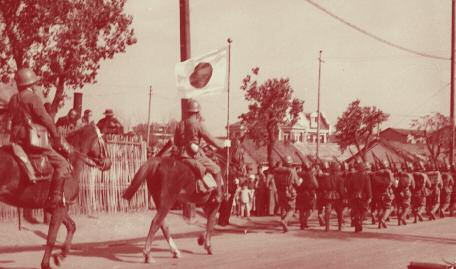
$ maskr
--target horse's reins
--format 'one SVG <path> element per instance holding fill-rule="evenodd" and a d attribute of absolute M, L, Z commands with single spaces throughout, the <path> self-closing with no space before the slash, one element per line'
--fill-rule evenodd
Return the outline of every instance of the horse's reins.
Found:
<path fill-rule="evenodd" d="M 109 156 L 106 144 L 98 127 L 94 126 L 95 129 L 97 134 L 97 142 L 99 147 L 101 151 L 100 155 L 102 156 L 98 158 L 89 157 L 88 154 L 80 152 L 81 151 L 75 150 L 72 146 L 72 150 L 75 155 L 79 158 L 86 164 L 89 166 L 94 167 L 99 166 L 103 169 L 107 166 L 107 162 L 106 158 Z"/>

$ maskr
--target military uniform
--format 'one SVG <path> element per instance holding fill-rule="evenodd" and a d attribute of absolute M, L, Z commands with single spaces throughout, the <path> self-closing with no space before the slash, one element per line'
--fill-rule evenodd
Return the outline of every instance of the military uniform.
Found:
<path fill-rule="evenodd" d="M 347 189 L 350 197 L 351 203 L 351 207 L 353 216 L 353 220 L 355 228 L 355 232 L 359 232 L 362 231 L 362 226 L 365 215 L 369 207 L 369 204 L 372 198 L 372 193 L 371 182 L 368 174 L 365 167 L 360 163 L 358 171 L 351 173 L 347 179 Z"/>
<path fill-rule="evenodd" d="M 397 175 L 398 180 L 397 195 L 397 199 L 398 213 L 397 211 L 398 219 L 398 226 L 407 224 L 405 220 L 410 210 L 411 204 L 411 190 L 415 188 L 415 183 L 412 174 L 408 172 L 404 171 L 400 171 Z"/>
<path fill-rule="evenodd" d="M 316 197 L 316 191 L 318 187 L 318 183 L 316 179 L 313 171 L 306 171 L 306 169 L 300 173 L 299 172 L 299 176 L 302 180 L 301 184 L 299 184 L 296 188 L 297 193 L 296 206 L 299 211 L 300 225 L 301 229 L 308 228 L 308 219 L 314 206 Z"/>
<path fill-rule="evenodd" d="M 334 168 L 329 170 L 329 172 L 323 172 L 317 176 L 319 193 L 321 197 L 321 201 L 325 209 L 325 221 L 324 219 L 325 226 L 325 230 L 329 232 L 330 217 L 332 210 L 335 209 L 337 214 L 338 220 L 338 227 L 340 231 L 342 223 L 343 199 L 344 183 L 339 169 Z"/>
<path fill-rule="evenodd" d="M 440 217 L 444 218 L 445 214 L 445 211 L 449 208 L 453 191 L 454 181 L 452 176 L 450 172 L 448 171 L 443 171 L 442 173 L 441 171 L 442 179 L 442 188 L 440 200 L 440 210 L 439 208 Z"/>
<path fill-rule="evenodd" d="M 436 215 L 435 215 L 440 206 L 440 198 L 441 190 L 443 185 L 442 181 L 442 177 L 439 171 L 430 171 L 426 173 L 428 176 L 431 183 L 431 186 L 429 195 L 427 196 L 426 203 L 427 212 L 431 221 L 436 219 Z"/>
<path fill-rule="evenodd" d="M 37 80 L 35 74 L 30 69 L 22 69 L 17 72 L 16 81 L 20 91 L 11 98 L 9 105 L 9 111 L 11 126 L 11 132 L 10 136 L 11 142 L 22 145 L 26 151 L 34 150 L 28 144 L 28 127 L 25 116 L 28 115 L 33 123 L 41 125 L 45 127 L 56 144 L 61 145 L 61 141 L 55 125 L 53 121 L 45 109 L 40 97 L 34 93 L 32 87 Z M 64 180 L 71 176 L 70 166 L 66 159 L 50 147 L 44 149 L 40 149 L 40 153 L 46 156 L 54 169 L 50 191 L 50 200 L 46 206 L 52 208 L 61 205 Z"/>
<path fill-rule="evenodd" d="M 295 187 L 298 183 L 298 178 L 297 173 L 295 169 L 291 167 L 280 166 L 273 169 L 273 173 L 278 195 L 278 202 L 281 209 L 281 222 L 284 233 L 288 231 L 288 227 L 287 227 L 289 219 L 293 216 L 296 206 L 296 201 L 297 193 Z"/>
<path fill-rule="evenodd" d="M 384 168 L 372 173 L 371 178 L 373 198 L 376 202 L 376 208 L 378 211 L 377 219 L 378 223 L 378 228 L 386 228 L 386 221 L 391 213 L 394 194 L 393 188 L 395 181 L 393 174 L 389 169 Z"/>
<path fill-rule="evenodd" d="M 429 193 L 429 189 L 431 188 L 431 183 L 428 177 L 425 173 L 417 171 L 413 173 L 415 184 L 415 188 L 412 189 L 412 212 L 414 216 L 414 223 L 417 223 L 418 220 L 423 222 L 423 218 L 422 214 L 425 209 L 426 205 L 426 199 Z"/>
<path fill-rule="evenodd" d="M 195 114 L 180 122 L 177 127 L 175 132 L 174 141 L 175 145 L 178 147 L 180 154 L 190 166 L 192 166 L 194 171 L 200 178 L 204 177 L 205 170 L 213 175 L 217 183 L 217 188 L 218 200 L 221 200 L 222 192 L 221 190 L 222 186 L 222 182 L 221 169 L 213 160 L 208 157 L 200 147 L 201 139 L 212 145 L 220 149 L 224 147 L 216 139 L 212 137 L 198 118 L 196 114 Z"/>

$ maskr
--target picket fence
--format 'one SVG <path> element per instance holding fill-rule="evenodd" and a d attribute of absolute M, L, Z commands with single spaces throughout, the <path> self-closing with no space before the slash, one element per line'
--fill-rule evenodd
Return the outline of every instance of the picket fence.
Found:
<path fill-rule="evenodd" d="M 121 198 L 122 192 L 126 189 L 140 165 L 146 161 L 147 149 L 145 144 L 140 137 L 132 136 L 111 135 L 107 137 L 107 146 L 112 162 L 112 166 L 110 170 L 102 172 L 95 168 L 84 166 L 80 179 L 80 189 L 78 202 L 70 207 L 70 214 L 83 214 L 90 215 L 105 212 L 111 213 L 143 210 L 149 208 L 150 199 L 146 187 L 143 185 L 138 191 L 134 198 L 129 202 Z M 0 221 L 12 220 L 17 217 L 17 208 L 9 206 L 0 202 Z M 8 143 L 8 137 L 4 134 L 0 134 L 0 144 L 4 144 Z M 34 210 L 34 214 L 40 217 L 42 214 L 41 210 Z"/>

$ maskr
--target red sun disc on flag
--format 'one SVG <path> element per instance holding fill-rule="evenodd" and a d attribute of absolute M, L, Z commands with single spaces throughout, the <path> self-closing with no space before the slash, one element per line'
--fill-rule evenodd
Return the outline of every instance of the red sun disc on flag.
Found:
<path fill-rule="evenodd" d="M 194 70 L 190 76 L 189 81 L 192 86 L 197 89 L 200 89 L 206 86 L 210 80 L 212 75 L 213 69 L 210 63 L 202 62 L 195 66 Z"/>

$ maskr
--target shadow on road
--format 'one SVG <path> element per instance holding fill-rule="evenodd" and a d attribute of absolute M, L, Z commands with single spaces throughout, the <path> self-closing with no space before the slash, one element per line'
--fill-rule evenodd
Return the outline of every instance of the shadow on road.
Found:
<path fill-rule="evenodd" d="M 328 239 L 332 240 L 336 239 L 343 240 L 350 240 L 362 238 L 371 239 L 389 240 L 405 242 L 426 242 L 442 244 L 447 244 L 451 245 L 456 244 L 456 239 L 431 236 L 413 235 L 405 234 L 401 234 L 381 232 L 374 232 L 364 231 L 360 233 L 355 233 L 352 231 L 331 231 L 327 232 L 320 230 L 311 229 L 301 232 L 295 233 L 295 236 L 302 237 L 317 239 Z"/>

